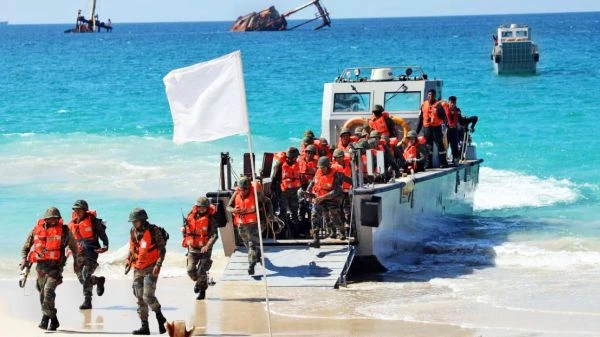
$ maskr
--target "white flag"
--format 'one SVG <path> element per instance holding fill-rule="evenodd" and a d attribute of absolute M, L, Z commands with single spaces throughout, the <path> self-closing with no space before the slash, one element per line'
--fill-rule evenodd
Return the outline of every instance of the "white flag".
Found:
<path fill-rule="evenodd" d="M 237 134 L 247 134 L 249 129 L 244 82 L 240 50 L 230 54 L 205 62 L 171 71 L 163 78 L 174 124 L 173 141 L 178 144 L 195 141 L 201 142 L 213 140 Z"/>

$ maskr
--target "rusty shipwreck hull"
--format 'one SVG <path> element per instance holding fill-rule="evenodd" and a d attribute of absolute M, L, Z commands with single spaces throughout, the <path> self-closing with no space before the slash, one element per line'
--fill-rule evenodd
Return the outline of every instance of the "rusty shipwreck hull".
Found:
<path fill-rule="evenodd" d="M 323 7 L 319 0 L 314 0 L 310 2 L 289 11 L 281 15 L 274 6 L 265 9 L 258 12 L 253 12 L 243 16 L 238 17 L 230 30 L 234 32 L 261 31 L 275 31 L 292 30 L 299 27 L 318 20 L 322 20 L 321 24 L 314 28 L 316 30 L 320 29 L 326 26 L 330 26 L 331 22 L 329 14 L 324 6 Z M 317 10 L 315 17 L 290 28 L 288 28 L 288 23 L 286 18 L 310 6 L 314 6 Z"/>

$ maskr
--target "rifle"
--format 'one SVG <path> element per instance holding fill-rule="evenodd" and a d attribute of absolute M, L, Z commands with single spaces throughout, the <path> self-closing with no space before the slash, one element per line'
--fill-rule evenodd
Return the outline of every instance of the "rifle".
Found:
<path fill-rule="evenodd" d="M 24 288 L 26 284 L 27 279 L 30 272 L 30 270 L 32 266 L 32 262 L 28 261 L 26 261 L 24 265 L 21 265 L 21 270 L 19 278 L 19 286 L 22 288 Z"/>
<path fill-rule="evenodd" d="M 132 254 L 129 254 L 128 259 L 127 257 L 127 262 L 125 266 L 125 270 L 124 274 L 127 275 L 130 271 L 132 267 L 132 266 L 135 261 Z"/>

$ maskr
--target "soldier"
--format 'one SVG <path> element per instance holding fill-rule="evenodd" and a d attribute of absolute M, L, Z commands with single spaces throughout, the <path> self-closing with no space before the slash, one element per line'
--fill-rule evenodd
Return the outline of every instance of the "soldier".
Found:
<path fill-rule="evenodd" d="M 349 129 L 345 127 L 341 129 L 341 130 L 338 143 L 336 149 L 340 149 L 344 151 L 349 151 L 351 146 L 351 134 L 350 129 Z"/>
<path fill-rule="evenodd" d="M 250 178 L 244 177 L 240 179 L 238 187 L 231 197 L 228 204 L 227 209 L 233 216 L 234 227 L 236 226 L 240 237 L 248 251 L 248 260 L 249 264 L 248 271 L 248 275 L 254 275 L 255 270 L 255 266 L 260 260 L 261 255 L 259 243 L 258 219 L 259 215 L 256 208 L 254 189 L 257 192 L 259 204 L 264 206 L 268 215 L 272 214 L 271 202 L 264 196 L 260 183 L 251 183 Z"/>
<path fill-rule="evenodd" d="M 204 300 L 208 283 L 208 277 L 207 273 L 210 269 L 212 264 L 211 255 L 213 246 L 218 238 L 217 224 L 215 216 L 217 208 L 211 205 L 207 197 L 199 197 L 195 205 L 190 212 L 187 217 L 182 228 L 183 239 L 182 246 L 188 249 L 187 260 L 187 272 L 190 278 L 195 282 L 194 289 L 194 293 L 198 293 L 197 300 Z"/>
<path fill-rule="evenodd" d="M 283 163 L 277 162 L 274 168 L 272 181 L 276 181 L 276 177 L 280 176 L 280 188 L 281 192 L 280 199 L 280 215 L 286 214 L 286 221 L 288 229 L 288 237 L 293 238 L 297 233 L 299 211 L 299 206 L 298 191 L 301 186 L 301 179 L 299 163 L 296 161 L 299 154 L 298 148 L 290 147 L 287 152 L 285 161 Z"/>
<path fill-rule="evenodd" d="M 342 175 L 342 202 L 341 209 L 343 212 L 343 217 L 345 233 L 349 232 L 351 221 L 351 207 L 352 205 L 350 195 L 350 191 L 352 188 L 352 170 L 350 160 L 350 156 L 340 149 L 336 149 L 333 154 L 334 160 L 335 162 L 330 166 Z"/>
<path fill-rule="evenodd" d="M 36 263 L 36 268 L 37 276 L 36 287 L 39 293 L 42 312 L 43 316 L 39 325 L 40 329 L 52 331 L 56 331 L 60 324 L 56 316 L 57 312 L 55 307 L 56 287 L 62 283 L 62 274 L 66 259 L 65 249 L 67 247 L 71 250 L 77 262 L 77 245 L 67 226 L 63 224 L 63 220 L 59 211 L 56 207 L 50 207 L 45 213 L 43 218 L 39 219 L 36 225 L 28 236 L 22 249 L 22 259 L 21 266 L 25 266 L 30 263 Z"/>
<path fill-rule="evenodd" d="M 341 175 L 337 171 L 332 169 L 329 159 L 325 157 L 321 157 L 318 161 L 318 170 L 314 178 L 309 185 L 308 190 L 312 194 L 313 202 L 313 209 L 311 218 L 312 226 L 312 232 L 313 240 L 309 245 L 315 248 L 320 248 L 320 242 L 319 229 L 323 216 L 331 222 L 331 226 L 338 230 L 338 238 L 342 240 L 346 239 L 341 218 L 340 212 L 342 185 Z"/>
<path fill-rule="evenodd" d="M 78 262 L 75 271 L 79 281 L 83 286 L 84 302 L 79 308 L 82 310 L 92 309 L 92 297 L 93 285 L 97 286 L 96 291 L 98 296 L 102 296 L 104 292 L 105 277 L 92 275 L 98 266 L 98 255 L 107 251 L 109 243 L 102 220 L 97 218 L 96 211 L 89 210 L 88 203 L 84 200 L 77 200 L 72 207 L 73 210 L 72 219 L 68 226 L 78 246 Z M 99 239 L 102 240 L 103 245 L 100 247 Z"/>
<path fill-rule="evenodd" d="M 156 285 L 161 268 L 166 252 L 166 243 L 162 231 L 159 227 L 148 222 L 148 216 L 145 210 L 140 208 L 134 208 L 129 215 L 129 222 L 133 223 L 130 232 L 130 250 L 126 269 L 126 273 L 130 267 L 134 266 L 133 286 L 133 290 L 137 300 L 138 307 L 137 311 L 141 321 L 141 328 L 132 332 L 135 335 L 150 335 L 148 320 L 148 306 L 155 312 L 160 334 L 164 334 L 166 331 L 165 325 L 166 320 L 161 311 L 161 306 L 155 295 Z"/>

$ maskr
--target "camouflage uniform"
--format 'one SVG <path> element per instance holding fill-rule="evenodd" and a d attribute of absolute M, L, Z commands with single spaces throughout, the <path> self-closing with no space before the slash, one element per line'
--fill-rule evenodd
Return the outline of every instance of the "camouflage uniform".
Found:
<path fill-rule="evenodd" d="M 336 172 L 334 176 L 333 189 L 322 197 L 322 201 L 319 203 L 313 202 L 313 207 L 311 217 L 313 241 L 311 245 L 318 248 L 319 246 L 319 232 L 324 218 L 326 222 L 326 228 L 336 228 L 342 237 L 345 229 L 344 228 L 341 212 L 342 175 L 342 174 Z M 321 157 L 319 160 L 319 167 L 326 165 L 331 170 L 330 164 L 326 157 Z M 315 182 L 314 178 L 309 185 L 307 190 L 311 192 Z"/>
<path fill-rule="evenodd" d="M 92 297 L 93 286 L 98 283 L 98 277 L 93 275 L 98 265 L 97 261 L 99 254 L 95 251 L 100 248 L 99 238 L 102 241 L 103 247 L 108 248 L 109 242 L 106 233 L 104 225 L 100 219 L 93 217 L 92 222 L 93 226 L 94 238 L 87 240 L 84 239 L 78 240 L 78 245 L 80 249 L 78 254 L 76 267 L 74 271 L 79 281 L 83 286 L 83 291 L 84 297 L 88 298 Z"/>
<path fill-rule="evenodd" d="M 41 306 L 41 310 L 44 316 L 54 319 L 56 319 L 57 310 L 55 306 L 56 290 L 57 286 L 62 283 L 62 273 L 67 260 L 64 248 L 69 248 L 73 253 L 74 259 L 77 259 L 77 245 L 71 233 L 66 225 L 63 225 L 62 231 L 61 246 L 62 255 L 59 261 L 45 260 L 41 260 L 36 263 L 36 270 L 37 274 L 36 287 L 39 293 L 39 297 Z M 28 236 L 22 248 L 22 256 L 23 262 L 27 260 L 30 251 L 34 243 L 34 230 Z"/>
<path fill-rule="evenodd" d="M 208 276 L 207 274 L 212 265 L 211 255 L 212 253 L 212 248 L 218 237 L 218 225 L 214 216 L 210 216 L 208 234 L 209 239 L 206 246 L 210 247 L 206 253 L 202 253 L 200 248 L 188 247 L 187 266 L 187 273 L 191 280 L 197 283 L 196 284 L 195 290 L 202 291 L 206 290 L 208 287 Z"/>
<path fill-rule="evenodd" d="M 162 266 L 166 253 L 166 244 L 164 239 L 158 228 L 153 226 L 151 230 L 151 236 L 159 252 L 159 258 L 156 263 L 143 269 L 134 268 L 133 283 L 133 292 L 137 299 L 138 308 L 137 313 L 142 321 L 147 321 L 149 312 L 148 307 L 155 312 L 160 312 L 161 306 L 155 295 L 156 286 L 158 278 L 152 274 L 154 266 Z M 146 226 L 143 231 L 139 232 L 132 228 L 132 234 L 136 242 L 139 242 L 144 234 Z"/>
<path fill-rule="evenodd" d="M 248 262 L 252 265 L 260 262 L 261 254 L 260 250 L 259 233 L 257 224 L 253 224 L 251 225 L 242 225 L 238 226 L 238 233 L 244 245 L 248 251 Z"/>

